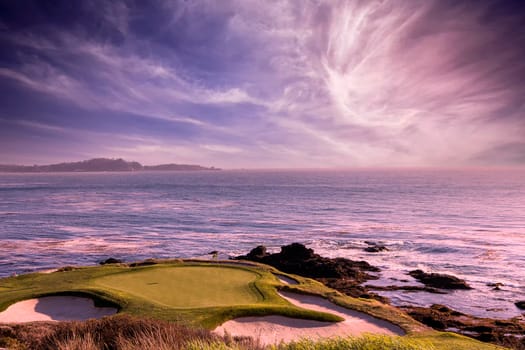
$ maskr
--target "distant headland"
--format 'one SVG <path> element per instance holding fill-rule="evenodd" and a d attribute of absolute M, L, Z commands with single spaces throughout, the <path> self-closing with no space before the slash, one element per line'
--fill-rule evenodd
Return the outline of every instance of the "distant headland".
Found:
<path fill-rule="evenodd" d="M 149 166 L 143 165 L 135 161 L 126 161 L 122 159 L 95 158 L 87 160 L 75 162 L 69 162 L 46 165 L 0 165 L 0 172 L 9 172 L 16 173 L 29 172 L 33 173 L 40 172 L 117 172 L 150 171 L 209 171 L 220 170 L 219 168 L 211 167 L 204 167 L 199 165 L 179 164 L 165 164 Z"/>

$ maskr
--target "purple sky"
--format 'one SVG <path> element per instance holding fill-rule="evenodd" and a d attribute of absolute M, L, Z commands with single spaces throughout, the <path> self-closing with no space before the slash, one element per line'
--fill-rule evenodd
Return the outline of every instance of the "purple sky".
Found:
<path fill-rule="evenodd" d="M 0 163 L 40 164 L 100 157 L 120 157 L 145 163 L 190 163 L 227 168 L 417 166 L 525 166 L 525 3 L 521 1 L 376 0 L 212 1 L 54 1 L 0 0 Z"/>

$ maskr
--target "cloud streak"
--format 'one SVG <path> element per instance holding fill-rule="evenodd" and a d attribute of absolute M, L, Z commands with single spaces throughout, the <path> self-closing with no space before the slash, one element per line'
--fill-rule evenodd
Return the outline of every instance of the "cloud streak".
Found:
<path fill-rule="evenodd" d="M 80 154 L 92 156 L 123 156 L 141 161 L 196 162 L 224 167 L 473 166 L 484 165 L 524 165 L 525 108 L 524 61 L 525 35 L 516 29 L 525 19 L 525 11 L 519 2 L 463 2 L 431 1 L 416 3 L 393 0 L 375 1 L 225 1 L 220 3 L 203 1 L 141 3 L 131 1 L 87 2 L 72 8 L 64 2 L 50 9 L 40 2 L 2 5 L 0 20 L 0 43 L 4 49 L 0 59 L 0 83 L 2 106 L 0 110 L 1 146 L 6 146 L 18 134 L 17 149 L 2 154 L 2 161 L 28 160 L 33 148 L 48 141 L 45 159 L 68 160 Z M 73 144 L 64 136 L 63 145 L 73 150 L 69 156 L 45 135 L 35 140 L 32 133 L 100 134 L 97 147 L 87 140 Z M 133 140 L 103 138 L 112 133 L 132 136 Z"/>

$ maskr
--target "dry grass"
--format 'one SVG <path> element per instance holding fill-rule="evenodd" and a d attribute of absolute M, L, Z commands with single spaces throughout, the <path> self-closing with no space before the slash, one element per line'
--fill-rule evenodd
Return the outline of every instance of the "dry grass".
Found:
<path fill-rule="evenodd" d="M 131 316 L 116 316 L 82 322 L 62 322 L 58 323 L 46 322 L 37 322 L 25 325 L 4 326 L 0 328 L 0 339 L 4 339 L 4 342 L 10 342 L 9 348 L 19 347 L 17 349 L 46 350 L 123 350 L 148 349 L 171 350 L 185 349 L 185 344 L 197 340 L 210 343 L 220 340 L 217 336 L 212 335 L 209 331 L 191 328 L 163 321 L 130 317 Z"/>
<path fill-rule="evenodd" d="M 206 330 L 192 328 L 163 321 L 120 315 L 82 322 L 37 322 L 28 324 L 8 325 L 0 325 L 0 346 L 13 350 L 385 350 L 389 349 L 400 350 L 465 350 L 478 349 L 489 350 L 503 349 L 493 345 L 480 343 L 451 333 L 444 333 L 414 336 L 398 337 L 371 335 L 354 338 L 340 338 L 315 341 L 304 340 L 287 344 L 265 347 L 250 338 L 219 337 Z"/>

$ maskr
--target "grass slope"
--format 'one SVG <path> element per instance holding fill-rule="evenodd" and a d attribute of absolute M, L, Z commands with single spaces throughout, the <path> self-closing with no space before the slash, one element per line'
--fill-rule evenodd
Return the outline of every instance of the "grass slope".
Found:
<path fill-rule="evenodd" d="M 131 267 L 127 265 L 118 265 L 81 268 L 47 274 L 36 273 L 0 279 L 0 312 L 16 301 L 42 296 L 62 294 L 91 296 L 99 306 L 118 306 L 121 316 L 126 315 L 158 319 L 211 329 L 225 321 L 237 317 L 275 314 L 299 318 L 306 318 L 327 321 L 339 321 L 338 316 L 300 309 L 290 304 L 276 293 L 279 288 L 301 293 L 321 295 L 336 303 L 389 321 L 400 326 L 407 331 L 407 335 L 401 338 L 377 337 L 369 341 L 388 345 L 392 341 L 407 344 L 408 348 L 414 344 L 425 344 L 425 349 L 450 350 L 475 349 L 488 350 L 501 348 L 454 334 L 434 331 L 418 323 L 398 309 L 373 300 L 350 298 L 313 280 L 283 273 L 269 266 L 257 264 L 249 266 L 229 262 L 213 263 L 190 261 L 166 261 L 156 265 Z M 305 341 L 277 349 L 347 349 L 345 341 L 313 345 Z M 275 277 L 275 273 L 295 279 L 299 284 L 285 286 Z M 218 344 L 219 348 L 237 348 L 224 345 Z"/>

